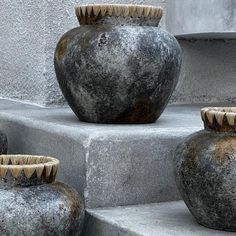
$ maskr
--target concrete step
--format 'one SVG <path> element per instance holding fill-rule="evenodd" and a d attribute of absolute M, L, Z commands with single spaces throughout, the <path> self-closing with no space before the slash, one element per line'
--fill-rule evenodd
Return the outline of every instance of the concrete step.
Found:
<path fill-rule="evenodd" d="M 131 206 L 100 209 L 92 209 L 87 211 L 87 224 L 83 236 L 186 236 L 232 236 L 236 233 L 232 233 L 214 230 L 206 228 L 198 224 L 192 216 L 185 205 L 182 201 L 178 201 L 174 202 L 171 202 Z"/>
<path fill-rule="evenodd" d="M 73 186 L 85 196 L 86 206 L 90 208 L 151 203 L 156 202 L 176 200 L 180 199 L 174 180 L 172 162 L 174 152 L 177 145 L 186 136 L 203 128 L 199 111 L 204 105 L 169 105 L 159 120 L 155 124 L 141 125 L 110 125 L 92 124 L 80 122 L 69 108 L 42 108 L 9 101 L 0 100 L 0 129 L 7 134 L 9 142 L 9 153 L 23 153 L 56 156 L 61 162 L 61 167 L 58 178 Z"/>

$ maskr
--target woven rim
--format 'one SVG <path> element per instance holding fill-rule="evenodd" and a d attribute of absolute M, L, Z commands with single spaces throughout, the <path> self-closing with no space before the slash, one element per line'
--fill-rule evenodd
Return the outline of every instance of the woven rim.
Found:
<path fill-rule="evenodd" d="M 79 5 L 75 7 L 75 11 L 77 16 L 79 20 L 84 17 L 91 18 L 95 18 L 99 16 L 111 16 L 130 17 L 142 17 L 152 19 L 159 19 L 162 17 L 163 13 L 163 9 L 160 7 L 151 6 L 143 5 L 121 4 L 89 4 L 85 5 Z"/>
<path fill-rule="evenodd" d="M 201 116 L 203 121 L 207 127 L 221 131 L 236 131 L 236 107 L 206 107 L 201 110 Z"/>
<path fill-rule="evenodd" d="M 26 155 L 0 155 L 0 177 L 5 178 L 8 172 L 10 172 L 14 178 L 18 178 L 22 172 L 29 180 L 35 172 L 36 172 L 38 180 L 39 179 L 43 177 L 49 177 L 53 178 L 56 176 L 59 164 L 59 160 L 55 158 L 51 157 L 44 156 Z"/>

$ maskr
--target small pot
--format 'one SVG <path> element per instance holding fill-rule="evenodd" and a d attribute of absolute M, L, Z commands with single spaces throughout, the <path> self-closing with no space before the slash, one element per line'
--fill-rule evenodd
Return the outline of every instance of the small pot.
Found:
<path fill-rule="evenodd" d="M 47 235 L 69 235 L 67 236 L 79 235 L 82 229 L 84 217 L 84 205 L 78 193 L 73 189 L 67 185 L 57 181 L 55 179 L 59 163 L 57 159 L 49 157 L 39 156 L 15 155 L 0 155 L 0 175 L 1 179 L 0 184 L 0 211 L 1 215 L 0 226 L 0 235 L 22 235 L 26 236 Z"/>
<path fill-rule="evenodd" d="M 60 39 L 55 52 L 55 69 L 58 81 L 62 91 L 68 103 L 74 112 L 81 121 L 101 123 L 151 123 L 156 121 L 162 113 L 166 106 L 176 86 L 178 80 L 181 64 L 181 50 L 179 45 L 175 38 L 167 32 L 158 28 L 159 22 L 162 16 L 162 9 L 157 7 L 133 5 L 105 4 L 98 5 L 85 5 L 76 7 L 76 13 L 80 23 L 80 27 L 73 29 L 68 32 Z"/>
<path fill-rule="evenodd" d="M 201 114 L 205 125 L 205 129 L 190 136 L 177 148 L 175 159 L 175 173 L 177 186 L 188 208 L 199 224 L 203 225 L 210 228 L 228 231 L 236 231 L 236 108 L 203 108 Z"/>

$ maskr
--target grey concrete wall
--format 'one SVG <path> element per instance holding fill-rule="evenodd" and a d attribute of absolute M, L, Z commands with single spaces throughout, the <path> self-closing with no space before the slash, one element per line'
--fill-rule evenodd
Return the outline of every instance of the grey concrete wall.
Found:
<path fill-rule="evenodd" d="M 46 80 L 43 74 L 45 73 L 45 37 L 44 39 L 45 31 L 45 12 L 40 10 L 44 8 L 44 2 L 39 0 L 16 1 L 1 0 L 0 5 L 1 24 L 0 25 L 0 50 L 1 54 L 0 61 L 0 97 L 24 100 L 32 102 L 42 103 L 45 99 L 46 84 Z"/>
<path fill-rule="evenodd" d="M 63 0 L 54 1 L 50 0 L 28 0 L 20 1 L 0 0 L 0 7 L 1 22 L 0 27 L 0 50 L 1 54 L 0 61 L 0 97 L 9 99 L 20 100 L 26 102 L 42 105 L 60 104 L 64 104 L 64 99 L 60 91 L 54 74 L 53 57 L 55 46 L 62 34 L 74 27 L 79 26 L 74 13 L 74 6 L 79 2 L 76 0 L 71 0 L 67 1 Z M 96 2 L 111 3 L 126 3 L 149 4 L 165 6 L 165 0 L 105 0 Z M 90 0 L 80 0 L 80 4 L 95 2 Z"/>
<path fill-rule="evenodd" d="M 167 25 L 167 29 L 172 33 L 176 35 L 188 34 L 201 33 L 206 33 L 210 34 L 213 32 L 221 32 L 219 33 L 233 32 L 236 39 L 236 1 L 234 0 L 177 0 L 168 0 Z"/>
<path fill-rule="evenodd" d="M 230 103 L 236 101 L 236 40 L 178 40 L 183 50 L 183 64 L 179 82 L 171 100 L 172 103 L 194 103 L 217 102 L 225 102 Z"/>
<path fill-rule="evenodd" d="M 177 103 L 191 103 L 214 102 L 234 102 L 236 99 L 236 88 L 235 84 L 236 70 L 236 0 L 230 0 L 168 0 L 167 7 L 166 26 L 168 31 L 176 35 L 180 35 L 190 40 L 179 40 L 183 51 L 183 64 L 179 82 L 176 90 L 170 102 Z M 235 40 L 207 40 L 211 39 L 222 38 L 220 39 L 233 38 Z M 198 40 L 192 40 L 191 38 L 200 39 Z"/>

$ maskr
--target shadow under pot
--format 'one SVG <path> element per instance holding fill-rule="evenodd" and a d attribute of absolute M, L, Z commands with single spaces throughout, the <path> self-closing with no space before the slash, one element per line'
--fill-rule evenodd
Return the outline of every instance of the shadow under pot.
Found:
<path fill-rule="evenodd" d="M 166 106 L 176 86 L 178 79 L 182 60 L 180 47 L 177 41 L 172 35 L 165 31 L 158 28 L 159 22 L 162 16 L 162 9 L 158 7 L 134 5 L 102 4 L 100 5 L 85 5 L 76 7 L 76 14 L 80 23 L 80 27 L 75 28 L 63 35 L 58 44 L 55 53 L 55 70 L 60 87 L 68 103 L 74 112 L 81 121 L 100 123 L 151 123 L 156 121 L 162 113 Z"/>
<path fill-rule="evenodd" d="M 0 185 L 0 211 L 1 215 L 0 226 L 0 235 L 21 235 L 28 236 L 49 235 L 47 236 L 61 235 L 70 236 L 79 235 L 82 229 L 84 218 L 84 204 L 79 194 L 73 189 L 67 185 L 61 182 L 55 181 L 55 179 L 59 163 L 57 159 L 51 157 L 39 156 L 17 155 L 0 155 L 0 174 L 1 178 Z"/>
<path fill-rule="evenodd" d="M 185 202 L 193 216 L 195 217 L 198 223 L 204 226 L 215 229 L 229 231 L 236 231 L 236 108 L 222 107 L 214 107 L 212 108 L 205 108 L 201 110 L 202 119 L 205 125 L 205 129 L 190 136 L 177 148 L 175 159 L 175 173 L 177 186 Z"/>

